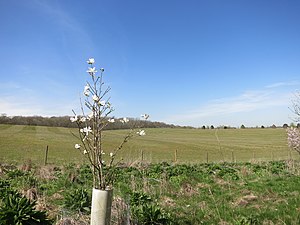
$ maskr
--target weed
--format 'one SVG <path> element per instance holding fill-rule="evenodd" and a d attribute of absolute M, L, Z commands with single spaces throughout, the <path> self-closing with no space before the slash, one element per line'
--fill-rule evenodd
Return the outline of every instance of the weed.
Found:
<path fill-rule="evenodd" d="M 64 197 L 64 203 L 65 207 L 75 211 L 88 213 L 90 212 L 91 200 L 91 193 L 89 193 L 86 189 L 82 188 L 76 188 L 67 192 Z"/>
<path fill-rule="evenodd" d="M 247 163 L 217 163 L 186 165 L 180 164 L 173 165 L 168 163 L 146 164 L 137 164 L 133 166 L 121 165 L 115 168 L 114 201 L 115 206 L 112 217 L 115 224 L 145 224 L 157 223 L 164 224 L 260 224 L 299 224 L 300 213 L 300 195 L 299 186 L 300 182 L 298 161 L 275 161 L 273 162 Z M 80 165 L 70 164 L 65 166 L 48 168 L 50 173 L 45 176 L 34 176 L 39 173 L 39 168 L 33 166 L 31 171 L 18 170 L 14 167 L 6 167 L 0 178 L 0 195 L 4 198 L 14 190 L 38 193 L 38 200 L 43 199 L 44 207 L 52 218 L 71 217 L 75 222 L 78 215 L 86 216 L 85 203 L 89 201 L 90 188 L 92 180 L 89 168 L 86 164 Z"/>
<path fill-rule="evenodd" d="M 236 222 L 235 221 L 235 225 L 256 225 L 261 224 L 260 220 L 258 219 L 257 215 L 251 215 L 247 216 L 240 216 Z"/>
<path fill-rule="evenodd" d="M 36 202 L 30 202 L 27 198 L 23 197 L 17 192 L 11 192 L 6 194 L 6 196 L 2 199 L 2 203 L 0 209 L 0 225 L 9 225 L 13 224 L 24 225 L 52 225 L 52 220 L 48 219 L 45 211 L 41 211 L 35 210 Z"/>
<path fill-rule="evenodd" d="M 164 212 L 160 206 L 153 201 L 151 197 L 146 194 L 142 192 L 134 192 L 131 194 L 130 203 L 132 216 L 132 220 L 133 224 L 140 224 L 145 225 L 160 224 L 162 225 L 167 224 L 171 224 L 171 217 L 169 213 Z"/>

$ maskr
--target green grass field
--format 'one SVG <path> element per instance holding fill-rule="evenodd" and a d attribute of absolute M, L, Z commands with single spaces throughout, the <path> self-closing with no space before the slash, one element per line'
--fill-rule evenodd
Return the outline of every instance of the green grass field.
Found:
<path fill-rule="evenodd" d="M 288 149 L 285 130 L 280 128 L 274 129 L 231 129 L 221 130 L 183 129 L 160 129 L 146 129 L 146 136 L 134 137 L 120 153 L 125 162 L 129 162 L 132 167 L 118 167 L 114 188 L 113 224 L 123 224 L 123 215 L 129 215 L 126 207 L 130 207 L 132 196 L 150 197 L 151 201 L 147 206 L 147 212 L 151 212 L 150 207 L 155 207 L 168 213 L 171 224 L 275 224 L 299 224 L 300 220 L 299 207 L 299 154 Z M 5 184 L 21 193 L 37 193 L 37 201 L 40 207 L 48 212 L 49 217 L 59 224 L 58 218 L 70 217 L 79 222 L 74 224 L 89 224 L 89 213 L 83 213 L 78 217 L 78 208 L 82 202 L 90 204 L 92 181 L 91 172 L 85 164 L 77 165 L 84 162 L 84 157 L 73 147 L 78 141 L 71 132 L 77 133 L 76 129 L 34 126 L 0 125 L 0 189 L 6 188 Z M 107 153 L 121 142 L 128 131 L 124 130 L 104 131 L 105 146 Z M 48 144 L 49 150 L 48 165 L 44 166 L 45 149 Z M 133 218 L 146 215 L 143 210 L 135 214 L 131 211 Z M 135 163 L 142 159 L 142 151 L 144 160 L 154 164 Z M 176 150 L 178 164 L 173 164 Z M 226 163 L 231 161 L 252 163 Z M 208 162 L 217 162 L 206 164 L 208 155 Z M 142 202 L 137 205 L 141 209 Z M 17 165 L 6 164 L 11 162 Z M 292 158 L 297 160 L 284 160 Z M 169 163 L 156 163 L 164 161 Z"/>
<path fill-rule="evenodd" d="M 149 162 L 174 161 L 176 157 L 178 163 L 196 163 L 209 161 L 210 162 L 231 161 L 244 162 L 254 160 L 259 161 L 289 159 L 287 158 L 299 159 L 298 153 L 289 151 L 286 140 L 286 134 L 285 130 L 280 128 L 274 129 L 216 129 L 212 130 L 192 129 L 186 129 L 155 128 L 146 130 L 147 135 L 142 137 L 135 137 L 129 141 L 122 151 L 120 155 L 125 162 L 134 162 L 142 159 Z M 31 160 L 35 163 L 40 164 L 44 163 L 45 151 L 47 145 L 49 146 L 48 163 L 61 164 L 70 162 L 79 163 L 84 161 L 84 157 L 74 148 L 74 144 L 79 142 L 72 133 L 77 133 L 77 129 L 73 129 L 57 127 L 29 126 L 14 125 L 0 125 L 0 160 L 6 162 L 19 162 Z M 121 130 L 104 132 L 104 143 L 105 148 L 108 153 L 117 146 L 122 140 L 127 131 Z"/>

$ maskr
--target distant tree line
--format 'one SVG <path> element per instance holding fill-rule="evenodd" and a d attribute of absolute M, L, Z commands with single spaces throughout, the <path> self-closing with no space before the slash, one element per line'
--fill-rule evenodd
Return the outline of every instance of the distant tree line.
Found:
<path fill-rule="evenodd" d="M 33 116 L 8 116 L 3 113 L 0 117 L 0 124 L 24 125 L 44 126 L 61 127 L 73 128 L 77 128 L 77 124 L 70 121 L 70 116 L 61 116 L 57 117 L 55 116 L 51 117 Z M 109 123 L 106 127 L 107 130 L 124 129 L 128 129 L 135 125 L 136 127 L 151 128 L 173 128 L 180 127 L 172 124 L 167 124 L 162 122 L 158 122 L 146 121 L 134 118 L 131 118 L 128 123 L 125 124 L 121 123 L 119 119 L 115 118 L 115 123 Z M 182 127 L 185 128 L 192 128 L 190 127 Z"/>
<path fill-rule="evenodd" d="M 51 117 L 33 116 L 8 116 L 5 114 L 0 114 L 0 124 L 24 125 L 44 126 L 61 127 L 73 128 L 77 128 L 77 124 L 70 121 L 70 116 L 55 116 Z M 146 121 L 135 118 L 131 118 L 128 123 L 124 124 L 120 122 L 120 119 L 115 118 L 115 123 L 109 123 L 105 129 L 110 130 L 123 129 L 127 129 L 131 128 L 134 124 L 138 127 L 149 128 L 183 128 L 192 129 L 195 127 L 187 126 L 181 126 L 160 122 Z M 290 125 L 285 123 L 282 127 L 285 128 L 291 127 L 295 127 L 300 128 L 300 123 L 296 124 L 291 123 Z M 236 129 L 235 127 L 225 126 L 219 126 L 215 128 L 222 129 Z M 214 125 L 208 126 L 203 125 L 200 129 L 215 129 Z M 272 126 L 262 126 L 259 128 L 277 128 L 277 126 L 273 124 Z M 240 127 L 242 129 L 248 128 L 242 124 Z"/>
<path fill-rule="evenodd" d="M 295 127 L 300 128 L 300 123 L 297 123 L 296 125 L 293 123 L 292 123 L 289 125 L 286 123 L 281 126 L 277 126 L 274 124 L 270 126 L 265 127 L 263 124 L 260 128 L 285 128 L 285 129 L 289 127 Z M 223 126 L 220 126 L 216 127 L 218 129 L 235 129 L 238 127 L 234 127 L 222 125 Z M 202 125 L 201 129 L 213 129 L 215 128 L 213 125 L 209 126 Z M 259 128 L 258 126 L 254 127 L 246 127 L 243 123 L 240 127 L 240 129 L 253 128 Z"/>

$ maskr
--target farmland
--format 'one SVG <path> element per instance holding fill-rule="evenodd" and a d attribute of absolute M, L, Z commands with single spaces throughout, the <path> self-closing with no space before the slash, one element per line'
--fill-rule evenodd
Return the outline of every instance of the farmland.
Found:
<path fill-rule="evenodd" d="M 140 137 L 135 137 L 125 146 L 120 155 L 124 162 L 131 162 L 143 160 L 149 162 L 155 163 L 164 161 L 170 162 L 175 160 L 180 163 L 222 162 L 238 162 L 261 161 L 277 160 L 293 158 L 294 159 L 299 159 L 298 154 L 290 151 L 287 146 L 285 129 L 280 128 L 274 129 L 212 129 L 212 130 L 173 128 L 150 128 L 146 130 L 146 136 Z M 49 149 L 47 163 L 63 164 L 69 162 L 80 163 L 84 162 L 84 158 L 79 152 L 74 149 L 74 144 L 79 141 L 73 134 L 77 134 L 77 129 L 57 127 L 37 126 L 9 125 L 0 125 L 0 160 L 7 162 L 22 162 L 30 159 L 35 163 L 40 164 L 44 162 L 45 152 L 47 145 Z M 126 130 L 104 131 L 104 145 L 108 152 L 117 147 L 127 132 Z"/>
<path fill-rule="evenodd" d="M 286 133 L 284 129 L 215 129 L 211 130 L 174 128 L 146 129 L 146 136 L 135 136 L 121 151 L 122 164 L 116 168 L 112 214 L 112 225 L 131 224 L 170 224 L 178 225 L 189 224 L 193 225 L 200 224 L 244 225 L 249 224 L 300 224 L 300 211 L 299 176 L 300 172 L 299 155 L 289 150 L 286 141 Z M 68 128 L 39 126 L 7 125 L 0 125 L 0 205 L 1 209 L 0 218 L 10 207 L 5 208 L 4 200 L 13 190 L 36 202 L 36 209 L 46 212 L 52 223 L 56 225 L 68 224 L 73 225 L 88 225 L 91 201 L 92 174 L 83 156 L 73 145 L 79 141 L 75 137 L 77 130 Z M 104 131 L 104 146 L 108 152 L 120 143 L 128 130 Z M 49 150 L 47 165 L 44 165 L 46 145 Z"/>

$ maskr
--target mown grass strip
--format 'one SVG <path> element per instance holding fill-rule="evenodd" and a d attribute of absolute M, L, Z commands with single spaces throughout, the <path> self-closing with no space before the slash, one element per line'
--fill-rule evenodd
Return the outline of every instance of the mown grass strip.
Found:
<path fill-rule="evenodd" d="M 280 128 L 274 129 L 237 129 L 213 130 L 169 128 L 155 128 L 151 129 L 146 129 L 146 136 L 140 137 L 135 137 L 126 144 L 124 148 L 120 153 L 119 158 L 125 162 L 132 163 L 142 158 L 146 161 L 155 163 L 164 161 L 171 162 L 175 157 L 175 150 L 177 163 L 222 162 L 238 162 L 261 161 L 288 159 L 300 159 L 299 155 L 295 152 L 291 152 L 287 146 L 285 130 Z M 78 134 L 77 129 L 51 127 L 8 125 L 0 125 L 0 159 L 8 161 L 23 160 L 31 159 L 37 163 L 43 162 L 44 152 L 47 145 L 49 146 L 49 163 L 82 162 L 83 158 L 79 151 L 74 150 L 74 145 L 79 142 L 71 133 Z M 122 140 L 127 131 L 125 130 L 104 131 L 104 146 L 107 153 L 111 152 Z"/>

